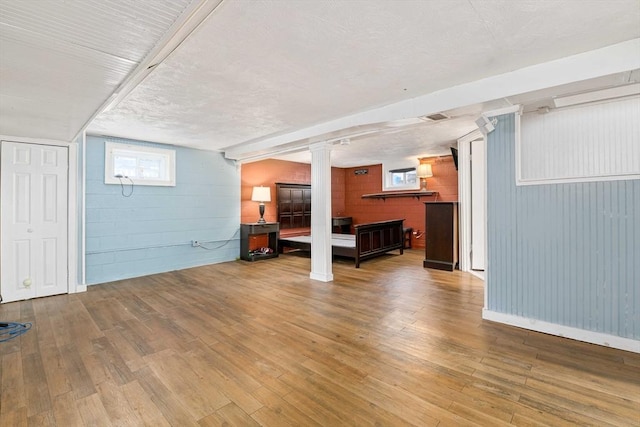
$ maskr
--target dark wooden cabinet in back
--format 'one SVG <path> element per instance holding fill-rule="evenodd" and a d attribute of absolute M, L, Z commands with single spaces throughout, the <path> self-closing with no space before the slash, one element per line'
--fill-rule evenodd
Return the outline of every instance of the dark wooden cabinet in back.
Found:
<path fill-rule="evenodd" d="M 311 186 L 308 184 L 294 184 L 276 183 L 278 217 L 278 221 L 281 229 L 302 228 L 307 228 L 311 226 Z"/>
<path fill-rule="evenodd" d="M 425 222 L 426 238 L 424 267 L 452 271 L 458 266 L 458 202 L 425 202 Z"/>

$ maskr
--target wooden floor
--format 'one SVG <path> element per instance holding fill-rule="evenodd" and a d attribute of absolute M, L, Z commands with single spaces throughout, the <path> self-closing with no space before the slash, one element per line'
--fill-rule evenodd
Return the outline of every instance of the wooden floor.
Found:
<path fill-rule="evenodd" d="M 359 270 L 348 259 L 334 262 L 334 283 L 322 283 L 309 280 L 310 259 L 290 254 L 253 263 L 238 261 L 89 287 L 88 292 L 0 305 L 0 321 L 33 322 L 33 329 L 16 339 L 0 344 L 0 425 L 65 426 L 255 426 L 357 426 L 565 425 L 640 426 L 640 355 L 513 328 L 481 320 L 484 283 L 469 274 L 422 269 L 422 251 L 409 250 L 403 255 L 390 255 L 364 262 Z"/>

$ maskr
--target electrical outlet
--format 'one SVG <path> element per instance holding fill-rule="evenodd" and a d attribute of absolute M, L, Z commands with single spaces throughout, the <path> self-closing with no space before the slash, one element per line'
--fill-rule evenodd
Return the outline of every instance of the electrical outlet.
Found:
<path fill-rule="evenodd" d="M 198 247 L 200 245 L 199 241 L 195 240 L 193 240 L 191 241 L 192 247 Z"/>

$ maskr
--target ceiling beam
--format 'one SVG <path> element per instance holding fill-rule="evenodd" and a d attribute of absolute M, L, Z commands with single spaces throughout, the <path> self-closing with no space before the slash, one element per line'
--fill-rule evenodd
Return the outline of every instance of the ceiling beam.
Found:
<path fill-rule="evenodd" d="M 382 123 L 421 117 L 426 115 L 552 87 L 640 68 L 640 37 L 631 40 L 595 50 L 528 67 L 445 89 L 378 108 L 351 115 L 288 133 L 252 141 L 228 148 L 225 152 L 225 158 L 239 161 L 259 154 L 263 158 L 276 153 L 285 145 L 290 149 L 294 147 L 307 147 L 312 143 L 329 139 L 347 137 L 352 133 L 377 126 Z"/>
<path fill-rule="evenodd" d="M 225 0 L 201 0 L 193 4 L 170 28 L 165 35 L 138 65 L 118 86 L 111 94 L 92 114 L 73 139 L 77 140 L 80 136 L 98 115 L 115 107 L 150 74 L 178 48 L 217 8 Z"/>

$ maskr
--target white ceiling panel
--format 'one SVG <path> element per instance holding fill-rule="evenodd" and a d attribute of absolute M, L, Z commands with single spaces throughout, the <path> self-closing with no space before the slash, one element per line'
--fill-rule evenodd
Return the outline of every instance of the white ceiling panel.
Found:
<path fill-rule="evenodd" d="M 116 107 L 98 116 L 89 128 L 91 132 L 218 150 L 254 145 L 275 135 L 294 134 L 297 130 L 465 83 L 640 37 L 640 13 L 637 0 L 600 1 L 448 0 L 416 1 L 351 1 L 294 2 L 272 1 L 224 1 L 195 32 Z M 470 115 L 463 121 L 454 119 L 445 127 L 428 127 L 369 137 L 364 150 L 393 155 L 405 154 L 409 145 L 415 151 L 442 153 L 450 143 L 473 128 L 474 118 Z M 357 152 L 355 140 L 344 152 Z M 361 154 L 360 161 L 374 156 Z"/>
<path fill-rule="evenodd" d="M 21 38 L 26 41 L 45 36 L 55 43 L 65 44 L 69 47 L 85 48 L 137 62 L 149 52 L 175 21 L 191 4 L 190 0 L 165 1 L 161 0 L 71 0 L 67 1 L 32 0 L 28 1 L 0 1 L 0 13 L 2 26 L 21 30 Z"/>
<path fill-rule="evenodd" d="M 69 141 L 79 132 L 99 108 L 166 35 L 173 25 L 198 2 L 191 0 L 172 1 L 150 0 L 137 1 L 115 0 L 105 1 L 99 0 L 51 1 L 46 0 L 16 1 L 1 0 L 0 8 L 0 134 L 63 140 Z"/>
<path fill-rule="evenodd" d="M 337 147 L 331 161 L 343 167 L 362 162 L 377 162 L 381 156 L 404 157 L 444 154 L 454 140 L 473 129 L 475 116 L 491 106 L 508 104 L 507 95 L 466 96 L 473 100 L 464 105 L 438 94 L 552 61 L 640 39 L 640 0 L 427 0 L 316 0 L 312 1 L 254 0 L 42 0 L 24 1 L 0 0 L 0 133 L 69 140 L 96 114 L 87 130 L 92 133 L 223 151 L 236 160 L 295 147 L 302 143 L 354 134 L 351 145 Z M 447 122 L 411 124 L 411 119 L 437 111 L 448 111 L 454 115 Z M 430 96 L 441 101 L 426 104 L 417 102 Z M 528 74 L 530 79 L 547 80 L 549 76 Z M 524 98 L 529 102 L 544 103 L 543 99 Z M 377 115 L 387 108 L 393 115 Z M 368 121 L 353 120 L 366 114 Z M 590 78 L 577 76 L 573 81 Z"/>

